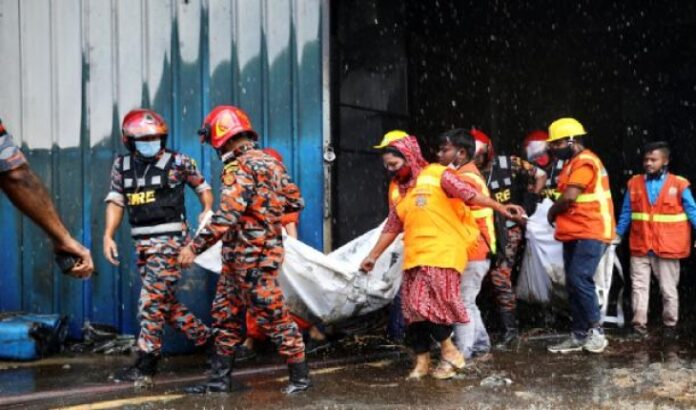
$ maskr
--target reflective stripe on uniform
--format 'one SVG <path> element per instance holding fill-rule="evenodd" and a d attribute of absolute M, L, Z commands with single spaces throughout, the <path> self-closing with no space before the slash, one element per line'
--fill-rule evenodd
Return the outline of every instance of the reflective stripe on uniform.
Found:
<path fill-rule="evenodd" d="M 674 214 L 653 214 L 651 220 L 651 215 L 647 213 L 631 213 L 631 220 L 638 221 L 650 221 L 664 223 L 670 223 L 683 222 L 688 220 L 688 216 L 684 213 Z"/>
<path fill-rule="evenodd" d="M 123 158 L 122 167 L 123 171 L 129 171 L 131 167 L 131 156 L 129 155 L 125 155 Z"/>
<path fill-rule="evenodd" d="M 597 201 L 600 206 L 600 212 L 604 226 L 604 238 L 612 238 L 611 215 L 609 209 L 608 201 L 611 201 L 611 193 L 604 190 L 602 183 L 603 176 L 607 175 L 605 169 L 594 155 L 580 154 L 578 158 L 588 160 L 592 162 L 598 171 L 595 184 L 594 191 L 592 194 L 581 194 L 576 198 L 576 202 L 580 203 Z"/>
<path fill-rule="evenodd" d="M 491 216 L 491 218 L 494 214 L 494 212 L 492 208 L 481 208 L 483 209 L 472 210 L 472 213 L 473 217 L 479 219 L 479 218 L 483 218 Z"/>
<path fill-rule="evenodd" d="M 586 194 L 581 194 L 576 198 L 575 202 L 580 203 L 586 203 L 590 202 L 599 201 L 601 197 L 602 198 L 607 199 L 611 199 L 612 197 L 610 192 L 608 192 L 604 191 L 603 194 L 597 195 L 596 193 Z"/>
<path fill-rule="evenodd" d="M 172 155 L 170 152 L 165 152 L 161 157 L 156 164 L 156 167 L 160 169 L 164 170 Z"/>
<path fill-rule="evenodd" d="M 472 215 L 475 219 L 479 219 L 483 218 L 485 222 L 487 230 L 488 230 L 490 239 L 489 247 L 491 252 L 495 254 L 497 250 L 497 239 L 495 234 L 494 219 L 494 212 L 492 208 L 481 208 L 483 209 L 472 210 Z M 490 194 L 485 182 L 482 177 L 474 172 L 465 171 L 466 175 L 475 181 L 481 191 L 489 198 Z"/>
<path fill-rule="evenodd" d="M 166 223 L 152 226 L 140 227 L 133 227 L 131 230 L 131 236 L 148 235 L 177 232 L 183 232 L 185 226 L 180 222 L 173 222 L 171 223 Z"/>

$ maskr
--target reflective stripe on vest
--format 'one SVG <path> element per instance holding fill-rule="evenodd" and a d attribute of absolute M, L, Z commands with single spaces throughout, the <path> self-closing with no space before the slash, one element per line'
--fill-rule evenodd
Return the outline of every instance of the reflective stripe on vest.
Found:
<path fill-rule="evenodd" d="M 604 236 L 610 239 L 613 235 L 611 219 L 612 217 L 609 207 L 608 201 L 611 201 L 611 192 L 604 190 L 602 183 L 603 178 L 607 176 L 606 170 L 594 155 L 580 154 L 578 158 L 589 160 L 593 163 L 598 172 L 593 193 L 589 194 L 581 194 L 576 198 L 576 202 L 579 203 L 598 202 L 600 207 L 600 214 L 602 218 L 604 226 Z"/>
<path fill-rule="evenodd" d="M 650 214 L 646 213 L 641 213 L 637 212 L 631 214 L 631 220 L 638 221 L 669 223 L 684 222 L 688 220 L 686 213 L 674 214 L 675 215 L 663 214 L 653 214 L 651 220 Z"/>
<path fill-rule="evenodd" d="M 490 241 L 488 244 L 491 253 L 495 254 L 497 251 L 497 239 L 495 234 L 494 219 L 494 212 L 492 208 L 483 208 L 481 209 L 472 210 L 472 216 L 476 219 L 484 219 L 485 224 L 489 235 Z M 490 194 L 485 182 L 481 176 L 473 172 L 465 171 L 466 175 L 474 180 L 477 184 L 482 192 L 489 198 Z"/>
<path fill-rule="evenodd" d="M 183 233 L 185 225 L 181 222 L 174 222 L 170 223 L 166 223 L 152 226 L 136 227 L 131 228 L 131 235 L 133 236 L 152 235 L 170 233 Z"/>

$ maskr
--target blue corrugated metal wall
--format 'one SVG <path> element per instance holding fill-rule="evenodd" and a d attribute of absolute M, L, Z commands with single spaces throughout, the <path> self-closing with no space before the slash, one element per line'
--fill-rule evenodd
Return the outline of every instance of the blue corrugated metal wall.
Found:
<path fill-rule="evenodd" d="M 52 191 L 62 217 L 73 234 L 92 247 L 99 275 L 84 283 L 60 275 L 54 267 L 50 244 L 40 230 L 15 210 L 4 195 L 0 197 L 0 310 L 27 310 L 37 312 L 63 312 L 71 315 L 74 333 L 85 319 L 117 325 L 124 332 L 133 332 L 139 283 L 133 261 L 134 257 L 126 223 L 118 234 L 123 263 L 115 269 L 102 258 L 103 199 L 108 190 L 110 166 L 115 155 L 123 150 L 119 135 L 119 121 L 129 109 L 147 105 L 162 113 L 171 126 L 169 145 L 194 157 L 217 189 L 220 166 L 213 153 L 199 144 L 196 132 L 205 113 L 215 105 L 232 103 L 245 108 L 262 138 L 262 145 L 278 148 L 307 200 L 300 227 L 301 239 L 317 248 L 322 248 L 323 203 L 322 134 L 322 0 L 0 0 L 0 117 L 21 144 L 31 164 Z M 200 207 L 194 194 L 189 191 L 186 202 L 189 220 L 194 221 Z M 210 282 L 202 286 L 184 286 L 180 293 L 210 291 Z"/>

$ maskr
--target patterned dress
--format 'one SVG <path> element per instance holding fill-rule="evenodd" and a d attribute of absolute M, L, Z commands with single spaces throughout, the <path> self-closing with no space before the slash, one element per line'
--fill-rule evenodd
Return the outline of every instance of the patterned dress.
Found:
<path fill-rule="evenodd" d="M 421 266 L 404 271 L 401 292 L 401 300 L 403 313 L 407 324 L 422 321 L 427 321 L 438 324 L 450 325 L 456 323 L 467 323 L 469 319 L 465 306 L 460 295 L 461 273 L 453 269 L 428 266 Z M 476 188 L 457 177 L 455 173 L 448 170 L 442 175 L 441 186 L 447 195 L 454 198 L 459 198 L 466 202 L 476 195 Z M 388 220 L 383 230 L 386 233 L 399 233 L 403 231 L 403 225 L 396 212 L 395 207 L 391 206 L 389 213 Z M 406 192 L 413 184 L 414 178 L 406 183 L 399 185 L 401 195 L 405 196 Z"/>

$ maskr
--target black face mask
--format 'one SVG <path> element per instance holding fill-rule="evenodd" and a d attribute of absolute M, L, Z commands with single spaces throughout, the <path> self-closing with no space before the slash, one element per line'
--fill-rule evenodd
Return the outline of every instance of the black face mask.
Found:
<path fill-rule="evenodd" d="M 573 154 L 573 149 L 572 145 L 569 145 L 564 148 L 555 149 L 551 150 L 553 156 L 556 158 L 564 161 L 569 159 L 572 158 Z"/>

